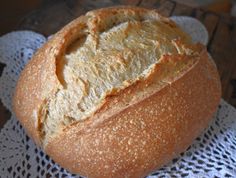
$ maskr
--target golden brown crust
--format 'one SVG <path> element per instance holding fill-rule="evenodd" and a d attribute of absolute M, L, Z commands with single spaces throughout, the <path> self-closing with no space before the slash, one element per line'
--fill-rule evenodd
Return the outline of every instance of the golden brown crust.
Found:
<path fill-rule="evenodd" d="M 60 31 L 41 48 L 39 49 L 30 61 L 22 72 L 18 81 L 16 87 L 13 100 L 13 107 L 17 117 L 26 129 L 28 134 L 33 138 L 38 145 L 42 146 L 42 142 L 40 132 L 40 116 L 42 108 L 45 103 L 45 101 L 49 96 L 54 94 L 57 90 L 60 84 L 60 79 L 58 75 L 57 77 L 56 61 L 64 52 L 68 44 L 75 39 L 78 33 L 75 29 L 79 28 L 83 28 L 84 24 L 83 23 L 84 18 L 82 15 L 81 17 L 72 22 L 69 26 L 65 27 L 62 31 Z"/>
<path fill-rule="evenodd" d="M 22 72 L 17 85 L 14 96 L 14 101 L 13 105 L 15 113 L 16 113 L 17 117 L 26 129 L 29 135 L 35 140 L 37 144 L 40 144 L 40 136 L 37 130 L 38 126 L 38 113 L 40 109 L 45 97 L 53 91 L 55 85 L 57 85 L 57 79 L 55 76 L 55 64 L 53 60 L 52 55 L 54 53 L 52 48 L 47 44 L 37 52 L 34 56 L 35 60 L 31 60 Z M 46 63 L 49 70 L 44 69 Z M 47 56 L 44 54 L 48 54 Z M 46 91 L 44 92 L 41 91 Z"/>
<path fill-rule="evenodd" d="M 163 56 L 145 80 L 139 80 L 127 88 L 119 91 L 112 92 L 106 98 L 101 108 L 94 113 L 91 117 L 81 122 L 75 122 L 67 127 L 56 136 L 51 139 L 45 147 L 46 152 L 57 162 L 62 166 L 75 173 L 79 173 L 85 176 L 92 177 L 142 177 L 166 163 L 178 154 L 186 149 L 191 143 L 207 125 L 219 102 L 220 96 L 220 87 L 219 78 L 216 67 L 209 58 L 204 46 L 198 45 L 192 45 L 197 55 L 167 55 Z M 152 18 L 152 16 L 159 17 L 159 15 L 146 9 L 130 7 L 118 7 L 116 8 L 108 8 L 89 12 L 86 16 L 82 16 L 68 25 L 60 31 L 48 42 L 37 53 L 26 67 L 21 75 L 17 85 L 13 105 L 17 116 L 30 135 L 38 144 L 42 146 L 42 140 L 40 130 L 40 122 L 45 122 L 40 119 L 45 101 L 49 96 L 54 94 L 63 83 L 57 70 L 61 70 L 56 63 L 63 54 L 70 43 L 80 36 L 80 31 L 87 25 L 95 26 L 97 22 L 86 23 L 88 16 L 97 15 L 104 24 L 111 19 L 113 14 L 122 11 L 123 14 L 128 16 L 136 12 L 141 13 L 140 18 Z M 177 70 L 179 65 L 185 65 L 181 70 Z M 167 23 L 173 23 L 165 19 Z M 103 30 L 102 27 L 98 31 Z"/>

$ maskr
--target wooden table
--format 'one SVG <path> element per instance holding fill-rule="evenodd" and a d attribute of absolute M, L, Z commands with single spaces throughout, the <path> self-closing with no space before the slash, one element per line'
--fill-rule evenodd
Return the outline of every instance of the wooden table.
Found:
<path fill-rule="evenodd" d="M 224 15 L 221 15 L 201 9 L 197 9 L 182 5 L 170 0 L 105 0 L 101 1 L 89 0 L 53 0 L 40 9 L 34 11 L 23 19 L 22 20 L 19 26 L 19 30 L 32 30 L 38 32 L 47 36 L 53 34 L 70 21 L 89 10 L 108 6 L 121 5 L 132 5 L 157 9 L 161 14 L 165 16 L 182 15 L 195 17 L 201 21 L 206 27 L 208 31 L 210 39 L 207 46 L 208 50 L 212 55 L 217 65 L 220 74 L 222 85 L 222 97 L 231 104 L 236 107 L 236 19 L 232 17 Z M 0 101 L 0 129 L 6 121 L 10 118 L 10 113 L 3 106 Z M 4 65 L 0 64 L 0 76 Z"/>

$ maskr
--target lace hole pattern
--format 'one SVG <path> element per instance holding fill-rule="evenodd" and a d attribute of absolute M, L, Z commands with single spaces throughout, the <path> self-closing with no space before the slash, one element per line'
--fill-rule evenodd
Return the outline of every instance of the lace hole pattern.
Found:
<path fill-rule="evenodd" d="M 148 178 L 161 177 L 165 178 L 170 177 L 236 177 L 236 110 L 222 99 L 221 102 L 209 127 L 195 141 L 185 152 L 180 154 L 178 158 L 173 159 L 171 163 L 149 175 Z M 11 118 L 0 132 L 0 177 L 8 178 L 15 177 L 65 177 L 82 178 L 81 176 L 69 173 L 69 172 L 58 165 L 47 155 L 39 148 L 34 143 L 26 134 L 20 123 L 16 119 L 13 112 Z M 45 37 L 36 33 L 28 31 L 21 31 L 19 32 L 12 32 L 0 38 L 0 62 L 6 64 L 6 65 L 0 78 L 0 98 L 5 106 L 11 111 L 11 98 L 16 82 L 21 71 L 27 62 L 38 48 L 46 41 Z"/>

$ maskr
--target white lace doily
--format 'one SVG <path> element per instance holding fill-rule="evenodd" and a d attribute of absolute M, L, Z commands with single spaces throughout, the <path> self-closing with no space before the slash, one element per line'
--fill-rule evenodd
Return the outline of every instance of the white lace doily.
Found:
<path fill-rule="evenodd" d="M 0 98 L 5 106 L 10 110 L 12 114 L 11 118 L 0 132 L 0 177 L 6 178 L 19 177 L 79 177 L 81 176 L 71 174 L 56 164 L 39 148 L 32 141 L 26 134 L 24 130 L 12 112 L 11 105 L 11 97 L 20 72 L 32 55 L 46 40 L 45 36 L 29 31 L 22 31 L 20 32 L 13 32 L 0 37 L 0 62 L 6 64 L 0 79 Z M 147 177 L 151 178 L 158 177 L 213 177 L 217 178 L 224 177 L 236 177 L 236 109 L 225 102 L 222 100 L 210 125 L 200 137 L 198 137 L 189 149 L 169 164 Z M 187 32 L 193 33 L 195 37 L 198 36 L 198 39 L 206 44 L 208 37 L 207 33 L 203 34 L 201 30 L 196 30 L 204 28 L 200 23 L 201 27 L 187 24 L 183 22 L 184 18 L 179 19 L 175 17 L 174 20 L 184 28 L 188 29 Z M 194 25 L 196 23 L 190 20 Z M 195 28 L 193 30 L 188 28 Z"/>

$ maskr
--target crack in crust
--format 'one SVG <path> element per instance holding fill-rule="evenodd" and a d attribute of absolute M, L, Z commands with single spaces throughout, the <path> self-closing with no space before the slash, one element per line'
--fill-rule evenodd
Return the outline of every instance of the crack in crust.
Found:
<path fill-rule="evenodd" d="M 63 55 L 56 59 L 56 70 L 58 80 L 61 82 L 62 86 L 54 95 L 49 98 L 46 105 L 47 109 L 47 114 L 43 114 L 41 131 L 43 138 L 45 144 L 49 138 L 54 136 L 64 128 L 74 122 L 84 120 L 90 117 L 105 103 L 104 100 L 110 94 L 128 87 L 137 81 L 147 78 L 152 69 L 162 56 L 169 54 L 175 55 L 179 54 L 184 55 L 191 55 L 192 51 L 190 47 L 185 47 L 190 43 L 187 35 L 183 33 L 180 29 L 171 22 L 159 16 L 146 16 L 146 13 L 132 11 L 128 14 L 122 14 L 122 10 L 107 14 L 98 12 L 90 12 L 85 15 L 85 28 L 81 30 L 79 36 L 75 40 L 68 43 Z"/>

